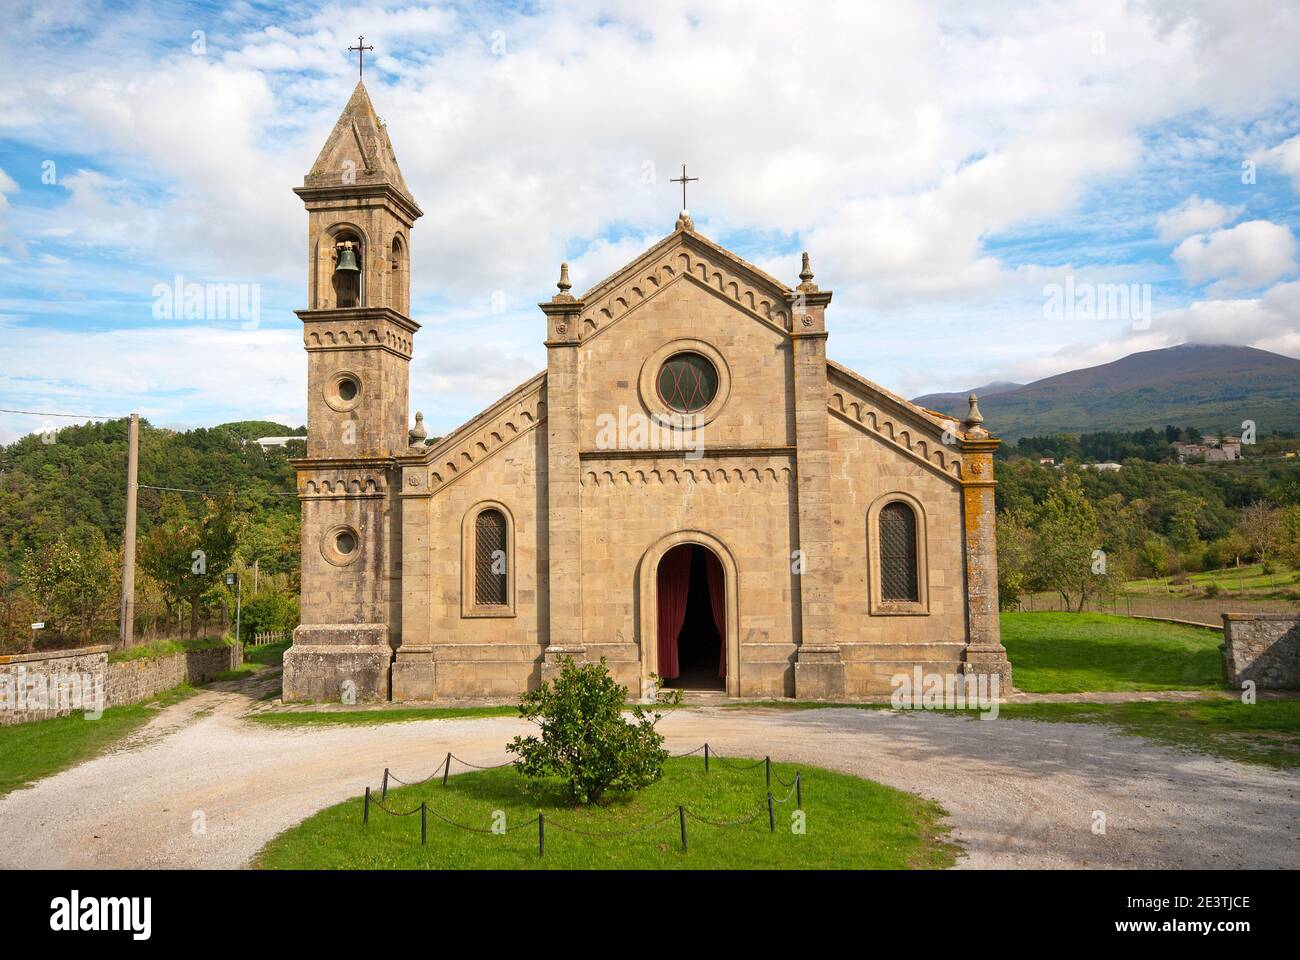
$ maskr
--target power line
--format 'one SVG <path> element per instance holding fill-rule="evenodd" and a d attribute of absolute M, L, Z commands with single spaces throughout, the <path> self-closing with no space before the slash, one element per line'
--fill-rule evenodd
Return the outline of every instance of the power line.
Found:
<path fill-rule="evenodd" d="M 29 415 L 87 420 L 108 420 L 127 419 L 130 415 L 102 416 L 73 414 L 53 412 L 0 408 L 0 413 Z"/>
<path fill-rule="evenodd" d="M 146 489 L 159 491 L 197 494 L 205 496 L 218 496 L 236 491 L 232 490 L 216 491 L 209 491 L 185 488 L 176 488 L 141 484 L 137 484 L 137 489 Z M 258 491 L 267 495 L 286 496 L 298 496 L 297 491 Z"/>

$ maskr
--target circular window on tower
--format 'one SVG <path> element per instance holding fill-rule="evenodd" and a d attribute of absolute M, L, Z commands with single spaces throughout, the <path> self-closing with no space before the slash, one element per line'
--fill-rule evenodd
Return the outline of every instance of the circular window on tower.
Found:
<path fill-rule="evenodd" d="M 321 543 L 321 552 L 325 559 L 336 566 L 344 566 L 356 560 L 359 555 L 360 539 L 358 531 L 352 526 L 340 524 L 332 527 L 324 533 Z"/>
<path fill-rule="evenodd" d="M 678 413 L 694 414 L 708 407 L 717 395 L 719 384 L 718 370 L 711 361 L 700 353 L 689 351 L 675 354 L 664 361 L 657 378 L 657 389 L 660 398 L 668 408 Z"/>
<path fill-rule="evenodd" d="M 328 381 L 324 390 L 324 398 L 329 406 L 336 411 L 345 411 L 353 409 L 359 403 L 361 392 L 361 382 L 358 375 L 349 371 L 342 371 L 337 373 Z"/>

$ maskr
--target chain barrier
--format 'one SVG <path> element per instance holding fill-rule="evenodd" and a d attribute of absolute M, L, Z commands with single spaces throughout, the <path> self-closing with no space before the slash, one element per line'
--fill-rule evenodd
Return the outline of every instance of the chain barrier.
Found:
<path fill-rule="evenodd" d="M 706 743 L 686 753 L 668 755 L 678 759 L 704 753 L 706 772 L 710 758 L 731 769 L 745 771 L 766 765 L 769 788 L 772 776 L 789 789 L 785 798 L 778 799 L 769 791 L 763 803 L 750 815 L 734 820 L 716 820 L 696 813 L 683 805 L 655 820 L 627 830 L 605 831 L 585 830 L 552 820 L 551 827 L 566 833 L 599 840 L 627 838 L 650 831 L 676 818 L 680 820 L 682 849 L 687 850 L 686 823 L 687 818 L 714 828 L 730 829 L 754 823 L 766 811 L 769 817 L 769 829 L 775 830 L 774 805 L 788 803 L 794 796 L 802 806 L 801 772 L 796 772 L 794 779 L 788 783 L 773 772 L 770 757 L 750 763 L 720 756 Z M 385 768 L 381 797 L 375 797 L 367 786 L 364 799 L 363 824 L 368 824 L 370 807 L 374 806 L 391 816 L 402 818 L 421 813 L 421 844 L 427 843 L 427 818 L 429 814 L 444 824 L 469 832 L 485 835 L 501 835 L 537 825 L 539 856 L 544 856 L 546 819 L 542 813 L 522 822 L 501 829 L 483 828 L 461 823 L 428 806 L 427 801 L 405 812 L 393 811 L 384 802 L 390 782 L 405 786 L 418 786 L 431 781 L 441 774 L 445 785 L 453 758 L 464 766 L 479 770 L 497 769 L 514 764 L 514 760 L 492 765 L 473 764 L 449 752 L 441 765 L 429 776 L 413 782 L 403 781 Z"/>
<path fill-rule="evenodd" d="M 491 765 L 478 765 L 465 760 L 451 753 L 450 758 L 456 760 L 463 765 L 478 770 L 496 769 L 511 765 L 516 762 L 513 760 L 509 760 L 503 763 Z"/>

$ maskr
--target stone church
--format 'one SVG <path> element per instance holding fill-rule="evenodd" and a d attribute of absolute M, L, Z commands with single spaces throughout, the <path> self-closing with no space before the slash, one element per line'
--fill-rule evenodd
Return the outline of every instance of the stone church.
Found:
<path fill-rule="evenodd" d="M 404 182 L 387 132 L 360 82 L 298 193 L 308 212 L 308 309 L 300 310 L 308 368 L 308 453 L 295 463 L 301 507 L 301 624 L 285 657 L 286 700 L 451 700 L 515 696 L 549 676 L 560 656 L 599 660 L 637 696 L 654 681 L 734 697 L 853 698 L 888 694 L 898 673 L 997 674 L 1009 689 L 1010 669 L 999 635 L 994 516 L 993 440 L 973 398 L 963 423 L 917 407 L 826 356 L 828 291 L 817 285 L 806 254 L 796 286 L 788 286 L 701 235 L 683 210 L 672 232 L 615 273 L 576 296 L 562 267 L 557 293 L 539 305 L 547 368 L 435 442 L 427 442 L 421 416 L 408 420 L 408 370 L 420 326 L 410 318 L 410 250 L 421 209 Z"/>

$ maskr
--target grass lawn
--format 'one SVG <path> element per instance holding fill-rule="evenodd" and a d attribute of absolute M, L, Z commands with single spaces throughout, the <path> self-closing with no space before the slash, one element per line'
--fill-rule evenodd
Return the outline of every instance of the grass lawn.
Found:
<path fill-rule="evenodd" d="M 793 868 L 892 869 L 948 867 L 956 860 L 957 848 L 945 840 L 946 829 L 937 823 L 945 811 L 930 801 L 873 782 L 817 768 L 773 763 L 774 774 L 788 783 L 802 769 L 806 833 L 797 834 L 791 829 L 795 798 L 776 806 L 776 831 L 769 831 L 763 766 L 745 770 L 713 762 L 708 774 L 700 756 L 668 760 L 663 779 L 640 792 L 584 808 L 571 805 L 560 782 L 530 784 L 510 767 L 453 775 L 445 789 L 439 780 L 389 791 L 386 807 L 400 813 L 415 809 L 411 816 L 390 816 L 372 804 L 369 825 L 363 825 L 361 797 L 328 808 L 272 840 L 260 853 L 255 864 L 269 869 L 459 869 L 628 869 Z M 428 845 L 420 844 L 420 801 L 444 817 L 488 832 L 495 811 L 504 811 L 506 834 L 477 833 L 451 826 L 428 814 Z M 740 826 L 714 827 L 687 817 L 688 851 L 681 850 L 678 804 L 706 819 L 720 822 L 753 819 Z M 538 811 L 546 816 L 545 857 L 538 857 Z M 647 827 L 631 836 L 601 837 L 590 834 L 625 832 Z M 773 779 L 774 795 L 781 800 L 788 790 Z"/>
<path fill-rule="evenodd" d="M 249 717 L 250 721 L 273 726 L 366 725 L 438 719 L 502 716 L 518 716 L 518 707 L 511 705 L 502 706 L 429 708 L 359 709 L 352 710 L 263 712 Z"/>
<path fill-rule="evenodd" d="M 1055 693 L 1221 688 L 1220 632 L 1208 629 L 1094 613 L 1012 612 L 1001 615 L 1002 639 L 1012 664 L 1014 687 L 1030 692 Z"/>
<path fill-rule="evenodd" d="M 1076 723 L 1102 723 L 1115 726 L 1122 732 L 1204 752 L 1229 759 L 1281 768 L 1300 768 L 1300 700 L 1263 700 L 1253 704 L 1243 704 L 1237 699 L 1209 699 L 1189 702 L 1133 702 L 1104 704 L 1068 703 L 1006 704 L 1000 707 L 1000 717 Z"/>
<path fill-rule="evenodd" d="M 182 685 L 137 704 L 107 708 L 99 720 L 88 720 L 79 712 L 66 717 L 0 727 L 0 795 L 29 785 L 38 780 L 85 761 L 110 749 L 157 714 L 160 708 L 181 700 L 195 692 L 188 685 Z"/>
<path fill-rule="evenodd" d="M 163 657 L 186 651 L 212 649 L 228 645 L 223 638 L 197 638 L 192 640 L 156 640 L 123 649 L 110 650 L 108 657 L 110 662 L 121 662 L 135 659 Z"/>

